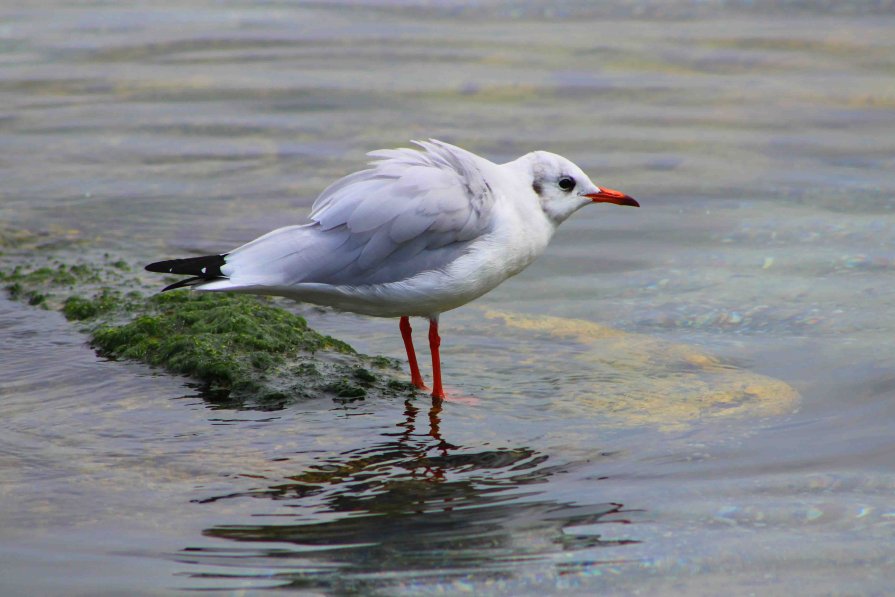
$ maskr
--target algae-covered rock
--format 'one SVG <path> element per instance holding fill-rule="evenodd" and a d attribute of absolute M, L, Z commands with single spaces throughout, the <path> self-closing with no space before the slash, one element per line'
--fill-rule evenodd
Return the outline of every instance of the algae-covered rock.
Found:
<path fill-rule="evenodd" d="M 20 264 L 0 273 L 0 282 L 12 298 L 48 309 L 59 309 L 69 321 L 76 322 L 89 334 L 91 346 L 101 355 L 111 359 L 138 361 L 195 379 L 215 394 L 233 400 L 262 402 L 262 406 L 278 406 L 292 400 L 326 395 L 339 400 L 357 400 L 372 396 L 414 395 L 413 386 L 400 380 L 398 360 L 359 354 L 346 343 L 312 330 L 303 318 L 275 304 L 272 299 L 245 295 L 175 291 L 162 294 L 153 293 L 126 262 L 106 256 L 98 263 L 60 263 L 45 255 L 41 263 Z"/>
<path fill-rule="evenodd" d="M 394 387 L 382 386 L 379 376 L 369 372 L 368 367 L 393 371 L 398 368 L 395 361 L 361 355 L 344 342 L 321 334 L 308 327 L 305 319 L 273 304 L 269 299 L 243 295 L 177 291 L 148 297 L 133 320 L 120 325 L 101 325 L 92 330 L 91 343 L 101 355 L 114 358 L 140 361 L 203 381 L 212 389 L 282 398 L 330 394 L 339 398 L 363 399 L 374 387 L 380 392 L 395 393 Z M 102 295 L 94 303 L 103 301 Z"/>

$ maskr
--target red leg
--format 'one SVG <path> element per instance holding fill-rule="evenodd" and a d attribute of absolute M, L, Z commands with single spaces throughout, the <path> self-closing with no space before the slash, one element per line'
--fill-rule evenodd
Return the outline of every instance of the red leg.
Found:
<path fill-rule="evenodd" d="M 399 326 L 402 336 L 407 354 L 408 359 L 411 372 L 411 382 L 416 388 L 423 389 L 427 389 L 421 376 L 412 340 L 412 330 L 408 316 L 401 317 Z"/>
<path fill-rule="evenodd" d="M 433 376 L 433 385 L 432 398 L 443 399 L 445 396 L 442 385 L 440 356 L 439 352 L 440 342 L 440 337 L 438 333 L 438 322 L 437 318 L 430 318 L 429 341 L 432 358 Z"/>

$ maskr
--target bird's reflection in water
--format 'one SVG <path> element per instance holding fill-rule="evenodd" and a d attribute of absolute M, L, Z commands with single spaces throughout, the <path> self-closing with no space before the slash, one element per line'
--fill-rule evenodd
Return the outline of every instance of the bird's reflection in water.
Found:
<path fill-rule="evenodd" d="M 206 529 L 204 536 L 256 543 L 258 547 L 196 547 L 183 550 L 177 559 L 201 566 L 216 566 L 215 571 L 193 573 L 192 578 L 239 579 L 241 586 L 252 579 L 289 587 L 344 591 L 383 589 L 404 582 L 448 582 L 453 578 L 501 578 L 542 565 L 553 566 L 558 575 L 571 564 L 576 570 L 604 563 L 594 550 L 608 546 L 621 546 L 635 541 L 622 538 L 604 539 L 592 529 L 575 533 L 572 527 L 616 522 L 611 534 L 618 535 L 629 514 L 620 503 L 572 505 L 546 499 L 536 487 L 574 465 L 547 465 L 548 456 L 528 448 L 473 451 L 450 443 L 441 434 L 442 400 L 435 400 L 428 412 L 428 431 L 416 431 L 421 409 L 408 399 L 399 429 L 382 434 L 386 439 L 373 446 L 344 453 L 336 459 L 289 478 L 287 482 L 256 491 L 213 497 L 204 502 L 246 497 L 282 500 L 296 510 L 287 514 L 294 522 L 284 524 L 283 514 L 275 514 L 278 524 L 222 525 Z M 577 553 L 582 557 L 555 562 L 556 557 Z M 220 574 L 220 565 L 231 571 Z"/>

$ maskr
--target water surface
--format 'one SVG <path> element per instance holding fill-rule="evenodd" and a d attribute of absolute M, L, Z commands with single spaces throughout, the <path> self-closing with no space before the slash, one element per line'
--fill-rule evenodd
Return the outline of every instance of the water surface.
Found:
<path fill-rule="evenodd" d="M 776 3 L 572 3 L 548 11 L 535 4 L 373 2 L 300 5 L 233 1 L 144 6 L 50 1 L 0 9 L 0 216 L 4 227 L 32 230 L 85 245 L 140 263 L 168 256 L 224 251 L 284 223 L 302 222 L 316 194 L 332 179 L 363 166 L 365 151 L 435 136 L 503 162 L 538 148 L 573 158 L 598 182 L 638 197 L 641 210 L 597 206 L 574 215 L 539 262 L 479 301 L 441 318 L 448 391 L 478 399 L 432 409 L 427 400 L 337 405 L 325 398 L 271 412 L 234 408 L 145 366 L 99 360 L 61 316 L 0 299 L 0 587 L 10 594 L 165 593 L 181 589 L 263 590 L 274 587 L 383 594 L 474 591 L 518 595 L 550 591 L 639 593 L 886 592 L 893 582 L 895 369 L 891 354 L 895 324 L 895 15 L 860 3 L 835 3 L 817 8 Z M 395 322 L 289 306 L 364 352 L 403 356 Z M 745 396 L 728 417 L 711 405 L 691 408 L 686 396 L 718 397 L 730 374 L 764 389 Z M 570 318 L 625 332 L 622 343 L 557 331 Z M 680 354 L 721 359 L 708 375 L 689 375 L 697 362 Z"/>

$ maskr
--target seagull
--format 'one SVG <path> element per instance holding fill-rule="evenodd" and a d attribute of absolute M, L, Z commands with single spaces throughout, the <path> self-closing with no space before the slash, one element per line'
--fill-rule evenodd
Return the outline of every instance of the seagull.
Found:
<path fill-rule="evenodd" d="M 600 203 L 639 207 L 639 203 L 627 194 L 594 184 L 580 168 L 564 157 L 545 151 L 535 151 L 500 165 L 456 146 L 432 139 L 412 142 L 420 149 L 403 148 L 372 151 L 369 167 L 339 179 L 323 190 L 312 206 L 308 224 L 281 227 L 227 253 L 155 262 L 146 266 L 147 271 L 192 276 L 166 287 L 163 291 L 186 287 L 203 291 L 225 291 L 278 296 L 376 317 L 398 317 L 414 387 L 426 390 L 414 350 L 410 317 L 428 318 L 433 378 L 432 397 L 445 398 L 441 375 L 439 315 L 478 298 L 529 266 L 545 249 L 560 224 L 584 205 Z"/>

